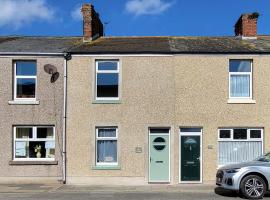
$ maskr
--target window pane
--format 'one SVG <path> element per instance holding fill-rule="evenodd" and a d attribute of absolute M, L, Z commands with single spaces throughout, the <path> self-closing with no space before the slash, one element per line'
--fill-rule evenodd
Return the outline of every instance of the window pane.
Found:
<path fill-rule="evenodd" d="M 98 137 L 116 137 L 116 129 L 98 129 Z"/>
<path fill-rule="evenodd" d="M 261 130 L 250 130 L 250 138 L 261 138 Z"/>
<path fill-rule="evenodd" d="M 53 138 L 54 136 L 53 132 L 53 128 L 51 127 L 47 128 L 43 128 L 44 127 L 40 128 L 37 128 L 37 138 Z"/>
<path fill-rule="evenodd" d="M 247 60 L 230 60 L 230 65 L 229 69 L 230 67 L 229 71 L 232 72 L 251 72 L 251 61 Z"/>
<path fill-rule="evenodd" d="M 104 62 L 98 62 L 98 70 L 117 70 L 118 66 L 118 62 L 108 61 Z"/>
<path fill-rule="evenodd" d="M 110 73 L 106 74 L 98 73 L 97 76 L 97 97 L 118 97 L 118 74 L 116 73 L 117 74 Z"/>
<path fill-rule="evenodd" d="M 231 131 L 229 130 L 220 130 L 220 132 L 218 133 L 220 133 L 219 137 L 222 138 L 230 138 L 231 136 Z"/>
<path fill-rule="evenodd" d="M 247 139 L 247 129 L 235 129 L 233 130 L 234 134 L 233 132 L 234 136 L 233 134 L 233 139 Z"/>
<path fill-rule="evenodd" d="M 31 76 L 35 76 L 36 74 L 36 62 L 26 61 L 18 61 L 20 62 L 16 62 L 16 75 L 22 75 Z"/>
<path fill-rule="evenodd" d="M 219 165 L 223 165 L 236 163 L 254 160 L 256 158 L 262 154 L 262 143 L 261 141 L 257 142 L 251 141 L 253 142 L 243 141 L 239 142 L 235 141 L 221 141 L 223 142 L 219 142 Z"/>
<path fill-rule="evenodd" d="M 150 133 L 169 133 L 170 129 L 166 128 L 151 128 L 150 131 Z"/>
<path fill-rule="evenodd" d="M 183 132 L 201 132 L 201 128 L 181 128 L 180 131 Z"/>
<path fill-rule="evenodd" d="M 99 141 L 101 140 L 97 141 L 97 162 L 106 162 L 108 163 L 113 162 L 117 162 L 117 141 Z"/>
<path fill-rule="evenodd" d="M 54 158 L 55 154 L 55 143 L 50 141 L 31 141 L 29 143 L 29 157 L 32 158 Z M 49 145 L 47 144 L 50 143 Z"/>
<path fill-rule="evenodd" d="M 250 75 L 231 75 L 230 78 L 230 96 L 233 97 L 250 97 Z"/>
<path fill-rule="evenodd" d="M 34 79 L 29 78 L 25 79 L 18 78 L 17 81 L 17 98 L 35 98 L 35 88 L 36 80 Z"/>
<path fill-rule="evenodd" d="M 28 158 L 29 156 L 29 142 L 21 141 L 17 142 L 15 144 L 15 158 Z"/>
<path fill-rule="evenodd" d="M 32 138 L 33 134 L 33 129 L 31 128 L 16 128 L 16 138 Z"/>

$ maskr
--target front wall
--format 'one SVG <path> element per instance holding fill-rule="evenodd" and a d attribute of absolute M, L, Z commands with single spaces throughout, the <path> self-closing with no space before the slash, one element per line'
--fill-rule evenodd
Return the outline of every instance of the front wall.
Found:
<path fill-rule="evenodd" d="M 117 184 L 116 181 L 126 180 L 130 184 L 128 177 L 133 177 L 134 182 L 141 184 L 148 182 L 148 127 L 171 127 L 171 183 L 178 183 L 179 147 L 179 127 L 186 126 L 196 126 L 203 127 L 203 181 L 214 180 L 217 166 L 217 131 L 219 127 L 264 127 L 264 134 L 266 135 L 270 130 L 267 123 L 270 119 L 270 115 L 267 111 L 270 107 L 269 95 L 266 91 L 270 84 L 270 73 L 269 69 L 270 57 L 264 56 L 233 56 L 203 55 L 185 56 L 176 56 L 154 57 L 148 56 L 128 57 L 112 57 L 120 60 L 121 68 L 121 104 L 93 104 L 93 97 L 95 70 L 94 60 L 102 58 L 74 56 L 68 63 L 68 120 L 67 124 L 68 180 L 72 182 L 88 182 L 104 184 L 104 180 Z M 228 104 L 228 64 L 230 58 L 253 58 L 253 94 L 256 104 Z M 93 170 L 92 168 L 95 164 L 95 126 L 118 126 L 119 132 L 118 148 L 121 170 Z M 269 138 L 265 137 L 264 144 L 266 150 L 270 149 Z M 144 148 L 142 153 L 134 153 L 137 146 Z M 208 145 L 212 145 L 213 149 L 208 149 Z M 103 57 L 108 59 L 111 57 Z M 88 179 L 85 177 L 93 177 Z"/>
<path fill-rule="evenodd" d="M 0 148 L 0 166 L 1 170 L 0 181 L 19 180 L 25 177 L 25 180 L 31 181 L 30 177 L 44 177 L 48 178 L 52 177 L 56 180 L 61 179 L 61 165 L 62 165 L 60 148 L 61 144 L 63 99 L 63 58 L 49 57 L 0 57 L 0 105 L 0 117 L 1 121 L 0 126 L 1 133 Z M 12 161 L 13 157 L 12 153 L 13 151 L 13 125 L 55 125 L 56 145 L 56 161 L 58 161 L 58 165 L 13 165 L 9 165 L 9 161 Z M 37 99 L 41 103 L 38 105 L 9 105 L 9 101 L 13 100 L 13 60 L 37 60 L 37 88 L 36 95 Z M 51 76 L 44 71 L 44 64 L 52 64 L 56 66 L 60 76 L 58 80 L 54 83 L 49 82 Z"/>

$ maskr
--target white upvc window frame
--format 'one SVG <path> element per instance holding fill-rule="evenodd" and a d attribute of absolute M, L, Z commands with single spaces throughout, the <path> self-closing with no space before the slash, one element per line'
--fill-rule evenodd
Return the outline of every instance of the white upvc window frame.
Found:
<path fill-rule="evenodd" d="M 252 77 L 253 71 L 253 60 L 251 59 L 230 59 L 229 61 L 237 60 L 240 61 L 250 61 L 251 65 L 251 67 L 250 65 L 251 69 L 250 72 L 230 72 L 230 65 L 229 68 L 229 99 L 232 100 L 252 100 L 253 96 L 253 90 L 252 92 L 253 82 L 253 75 Z M 249 84 L 250 82 L 249 88 L 249 92 L 250 96 L 248 97 L 232 97 L 231 94 L 231 76 L 233 75 L 249 75 L 250 79 Z"/>
<path fill-rule="evenodd" d="M 239 127 L 236 127 L 232 128 L 219 128 L 218 131 L 218 149 L 219 149 L 219 142 L 261 142 L 261 149 L 262 155 L 264 152 L 264 129 L 262 128 L 251 128 Z M 247 129 L 247 139 L 233 139 L 233 130 L 236 129 Z M 260 130 L 261 132 L 261 138 L 250 138 L 250 131 L 252 130 Z M 220 138 L 220 130 L 230 130 L 230 138 Z M 224 166 L 220 164 L 219 163 L 219 150 L 218 150 L 217 155 L 218 168 Z"/>
<path fill-rule="evenodd" d="M 95 162 L 96 166 L 118 166 L 119 163 L 118 163 L 119 158 L 118 157 L 119 157 L 118 152 L 119 152 L 118 147 L 119 146 L 118 143 L 118 127 L 114 127 L 114 126 L 112 127 L 96 127 L 96 133 L 95 148 L 96 146 L 95 150 L 96 154 L 95 152 Z M 97 151 L 98 141 L 101 141 L 99 140 L 103 141 L 107 140 L 112 141 L 112 140 L 117 142 L 117 157 L 116 156 L 117 161 L 115 162 L 97 162 Z M 115 129 L 116 131 L 116 136 L 114 137 L 99 137 L 98 135 L 99 129 Z"/>
<path fill-rule="evenodd" d="M 233 141 L 231 142 L 236 141 L 262 141 L 263 143 L 263 128 L 249 128 L 239 127 L 241 128 L 235 127 L 237 128 L 219 128 L 218 131 L 218 141 Z M 246 129 L 247 131 L 247 139 L 234 139 L 233 136 L 233 130 L 236 129 Z M 261 138 L 250 138 L 250 131 L 252 130 L 260 130 L 261 132 Z M 230 138 L 220 138 L 220 131 L 222 130 L 229 130 L 230 132 Z"/>
<path fill-rule="evenodd" d="M 116 101 L 120 99 L 120 64 L 119 60 L 109 59 L 107 60 L 95 60 L 95 92 L 95 100 L 99 101 L 105 100 L 109 100 Z M 97 78 L 98 74 L 118 74 L 118 97 L 97 97 Z M 98 69 L 99 63 L 103 63 L 101 62 L 116 62 L 117 64 L 117 69 L 115 70 L 100 70 Z"/>
<path fill-rule="evenodd" d="M 55 126 L 22 126 L 18 125 L 13 127 L 13 160 L 16 161 L 55 161 L 55 158 L 16 158 L 16 142 L 37 142 L 42 141 L 46 142 L 49 141 L 53 141 L 55 144 L 56 146 L 55 135 Z M 19 128 L 32 128 L 32 138 L 16 138 L 16 129 Z M 53 137 L 51 138 L 37 138 L 37 129 L 39 128 L 53 128 Z"/>
<path fill-rule="evenodd" d="M 14 63 L 14 86 L 13 90 L 14 88 L 13 97 L 14 101 L 36 101 L 37 84 L 37 74 L 34 76 L 17 75 L 17 62 L 35 62 L 36 64 L 36 69 L 37 67 L 37 62 L 34 60 L 15 60 Z M 33 79 L 35 79 L 35 97 L 33 98 L 18 98 L 17 95 L 17 79 L 30 79 L 28 78 Z M 37 72 L 37 69 L 36 70 Z"/>

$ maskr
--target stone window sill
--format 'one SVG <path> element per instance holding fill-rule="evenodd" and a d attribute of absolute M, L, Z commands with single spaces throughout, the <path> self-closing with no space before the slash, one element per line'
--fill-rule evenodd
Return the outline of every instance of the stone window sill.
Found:
<path fill-rule="evenodd" d="M 8 101 L 8 104 L 11 105 L 39 105 L 40 102 L 38 101 L 32 100 L 26 101 L 12 100 L 13 101 Z"/>
<path fill-rule="evenodd" d="M 95 170 L 121 170 L 121 167 L 119 166 L 92 166 L 92 169 Z"/>
<path fill-rule="evenodd" d="M 58 161 L 9 161 L 9 165 L 58 165 Z"/>
<path fill-rule="evenodd" d="M 227 103 L 230 104 L 255 104 L 256 102 L 256 100 L 250 99 L 228 99 Z"/>

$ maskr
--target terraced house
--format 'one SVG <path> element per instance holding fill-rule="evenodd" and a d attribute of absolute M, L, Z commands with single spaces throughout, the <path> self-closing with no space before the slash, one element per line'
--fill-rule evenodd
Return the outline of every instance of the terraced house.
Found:
<path fill-rule="evenodd" d="M 83 37 L 50 38 L 22 37 L 3 37 L 0 42 L 1 98 L 1 125 L 2 129 L 1 160 L 2 180 L 19 178 L 34 180 L 33 176 L 46 179 L 61 180 L 70 184 L 94 184 L 107 185 L 116 184 L 139 185 L 155 183 L 177 184 L 182 183 L 199 183 L 213 181 L 218 167 L 226 164 L 250 160 L 270 149 L 270 125 L 270 97 L 267 89 L 270 84 L 270 36 L 257 35 L 257 14 L 242 14 L 235 25 L 235 36 L 215 37 L 103 37 L 103 25 L 92 5 L 84 4 L 82 8 L 83 20 Z"/>

